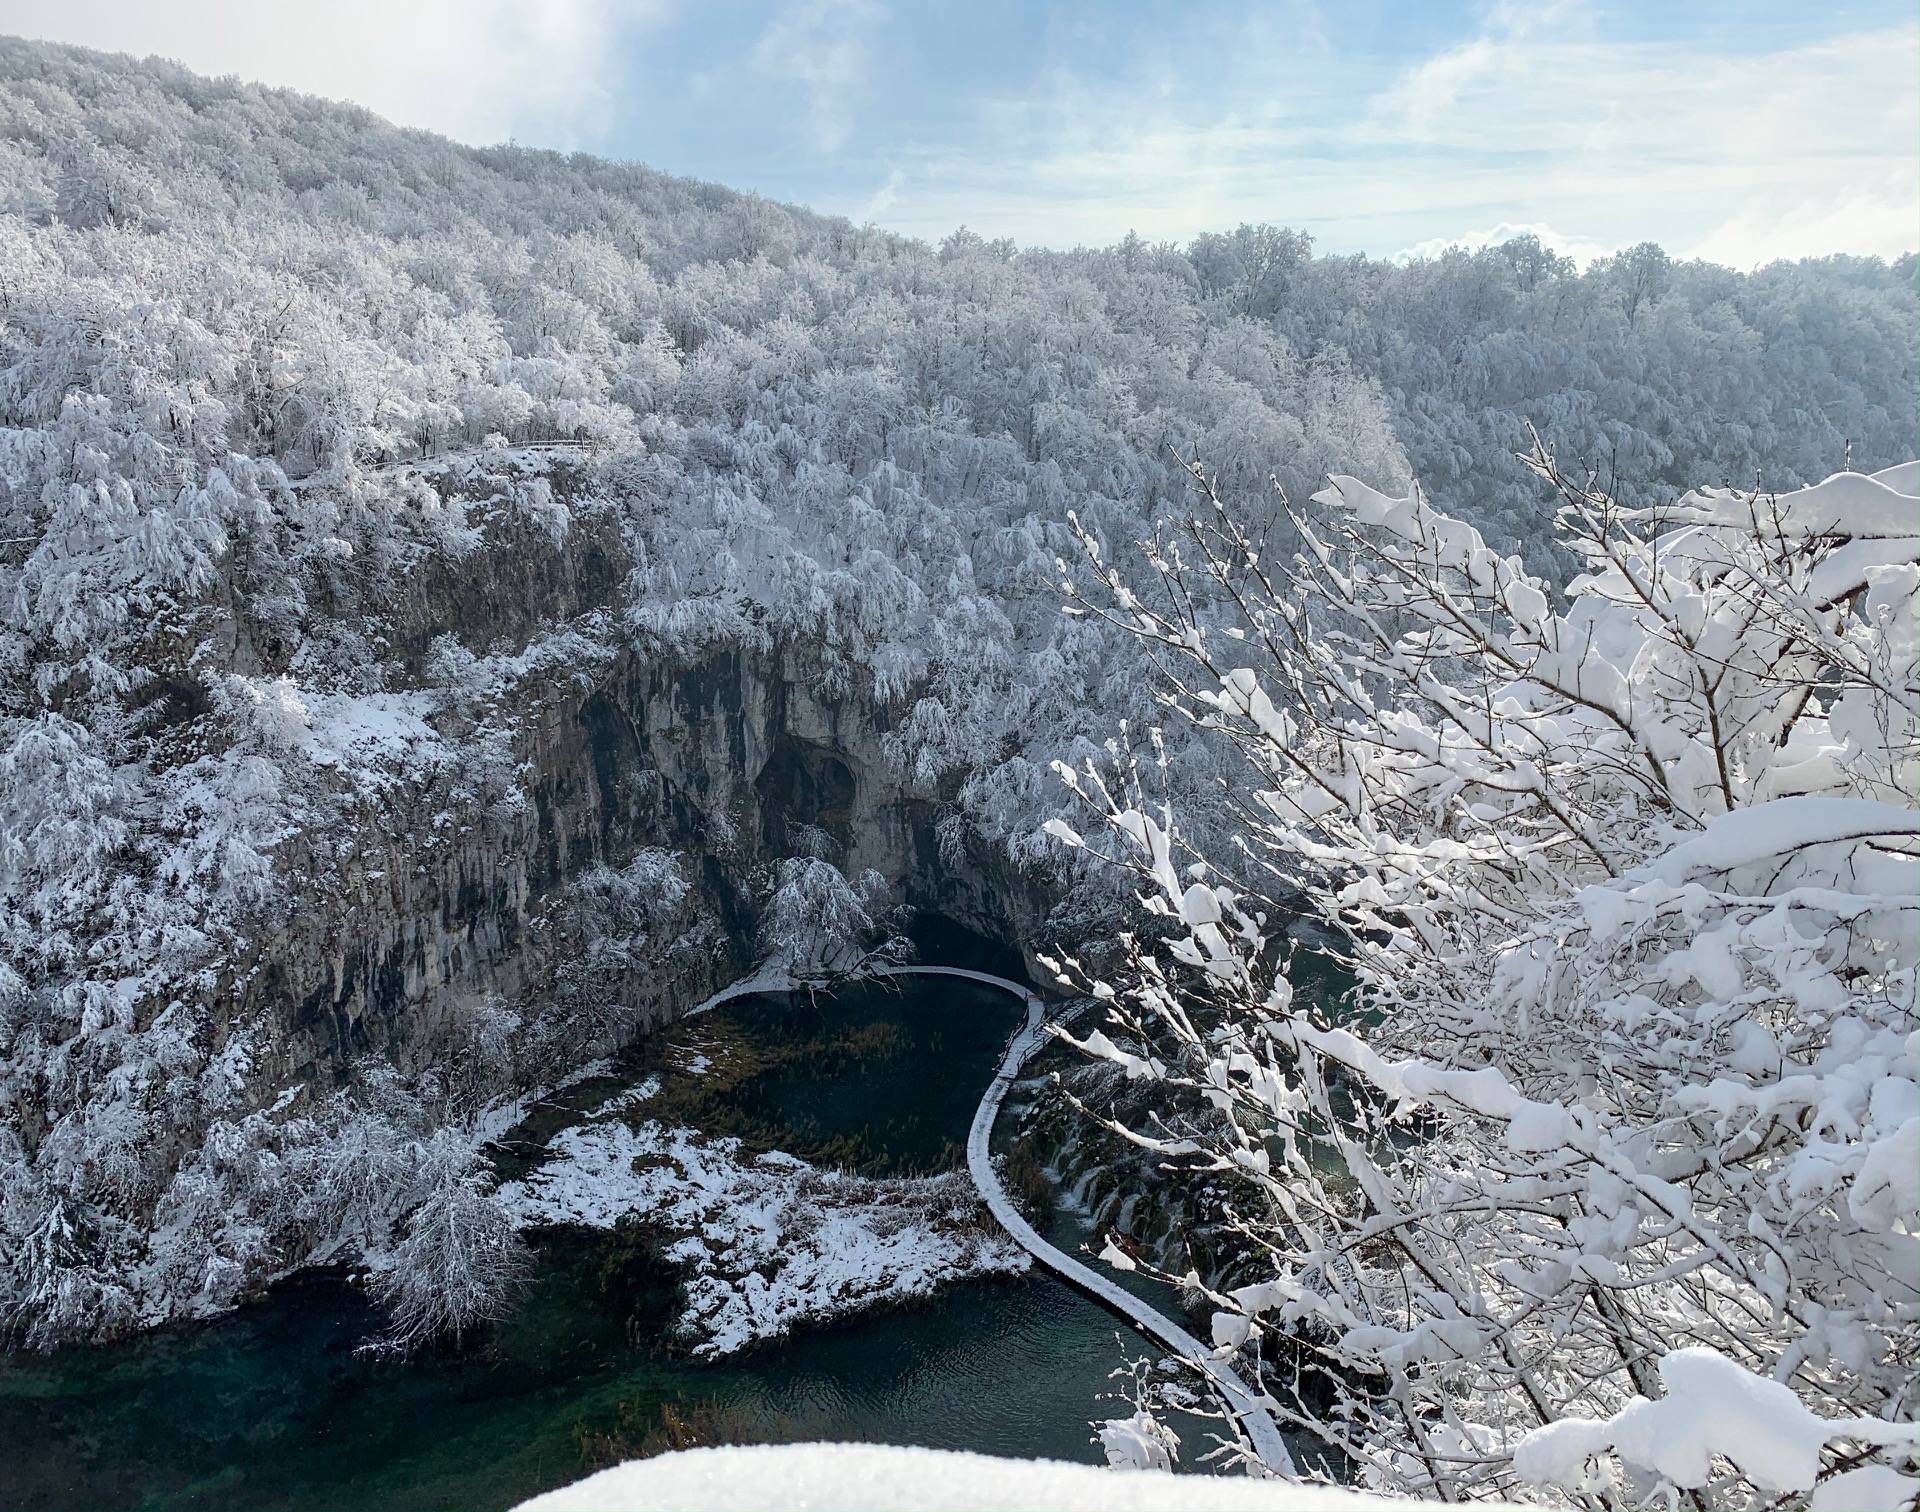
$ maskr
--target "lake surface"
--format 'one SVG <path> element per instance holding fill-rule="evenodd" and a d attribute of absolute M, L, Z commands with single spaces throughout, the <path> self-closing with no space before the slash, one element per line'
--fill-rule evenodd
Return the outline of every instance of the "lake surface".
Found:
<path fill-rule="evenodd" d="M 1111 1314 L 1046 1274 L 958 1283 L 925 1304 L 858 1315 L 716 1363 L 692 1361 L 672 1342 L 673 1278 L 616 1236 L 556 1232 L 540 1239 L 537 1277 L 513 1319 L 467 1352 L 394 1361 L 357 1352 L 381 1330 L 376 1309 L 339 1273 L 302 1275 L 236 1315 L 102 1349 L 0 1359 L 0 1508 L 91 1512 L 101 1509 L 497 1509 L 590 1472 L 660 1424 L 662 1408 L 715 1409 L 764 1437 L 883 1441 L 1100 1463 L 1088 1422 L 1130 1410 L 1102 1400 L 1113 1370 L 1148 1347 Z M 958 1166 L 967 1127 L 1021 1008 L 1012 996 L 959 979 L 912 978 L 821 998 L 747 998 L 663 1032 L 641 1047 L 621 1075 L 572 1088 L 524 1130 L 536 1142 L 623 1086 L 657 1074 L 662 1085 L 645 1114 L 877 1175 Z M 1055 1218 L 1051 1237 L 1065 1249 L 1080 1242 L 1069 1218 Z M 503 1170 L 524 1166 L 535 1152 L 522 1142 L 502 1156 Z M 1201 1425 L 1175 1421 L 1192 1452 L 1204 1448 Z"/>

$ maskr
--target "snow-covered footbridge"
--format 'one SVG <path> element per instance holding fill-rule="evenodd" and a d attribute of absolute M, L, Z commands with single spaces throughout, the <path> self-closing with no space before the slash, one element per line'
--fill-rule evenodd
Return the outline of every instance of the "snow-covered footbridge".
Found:
<path fill-rule="evenodd" d="M 1142 1299 L 1084 1263 L 1049 1244 L 1020 1214 L 1004 1190 L 991 1158 L 991 1136 L 1004 1096 L 1033 1054 L 1047 1042 L 1044 1002 L 1029 987 L 1006 978 L 969 968 L 922 965 L 871 967 L 874 974 L 888 976 L 945 976 L 978 982 L 1013 994 L 1024 1002 L 1027 1016 L 1010 1041 L 999 1068 L 976 1110 L 967 1142 L 968 1168 L 973 1181 L 1002 1229 L 1042 1265 L 1120 1315 L 1171 1352 L 1204 1373 L 1244 1433 L 1256 1456 L 1274 1474 L 1291 1479 L 1297 1474 L 1291 1455 L 1270 1412 L 1240 1376 L 1197 1338 Z M 757 976 L 727 987 L 693 1011 L 697 1012 L 738 996 L 792 990 L 795 984 L 784 978 Z"/>
<path fill-rule="evenodd" d="M 970 1175 L 1002 1228 L 1044 1266 L 1116 1312 L 1173 1353 L 1204 1372 L 1247 1437 L 1257 1457 L 1274 1473 L 1291 1479 L 1297 1474 L 1289 1451 L 1270 1412 L 1237 1373 L 1185 1329 L 1106 1276 L 1048 1243 L 1021 1215 L 1005 1192 L 991 1158 L 991 1136 L 1003 1098 L 1028 1061 L 1047 1041 L 1044 1003 L 1022 984 L 975 970 L 941 967 L 888 967 L 889 973 L 955 976 L 995 986 L 1021 997 L 1026 1007 L 1026 1019 L 1010 1042 L 996 1075 L 981 1099 L 968 1136 L 967 1156 Z"/>

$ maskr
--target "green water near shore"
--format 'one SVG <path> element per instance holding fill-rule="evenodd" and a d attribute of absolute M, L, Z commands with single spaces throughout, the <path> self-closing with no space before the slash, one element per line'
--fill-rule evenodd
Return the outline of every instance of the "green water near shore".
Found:
<path fill-rule="evenodd" d="M 1099 1462 L 1088 1420 L 1126 1410 L 1100 1399 L 1116 1366 L 1145 1347 L 1106 1311 L 1046 1274 L 960 1282 L 929 1301 L 812 1328 L 722 1362 L 695 1362 L 672 1342 L 673 1279 L 613 1236 L 557 1231 L 539 1239 L 537 1276 L 514 1317 L 473 1349 L 396 1361 L 359 1352 L 381 1330 L 377 1312 L 343 1274 L 305 1274 L 230 1317 L 98 1349 L 0 1361 L 0 1508 L 68 1512 L 115 1508 L 304 1511 L 501 1508 L 587 1473 L 672 1406 L 714 1405 L 734 1424 L 770 1437 L 880 1441 Z M 1021 1007 L 1010 995 L 961 981 L 925 977 L 819 999 L 745 999 L 656 1036 L 619 1075 L 576 1087 L 533 1120 L 501 1158 L 506 1171 L 529 1162 L 539 1141 L 624 1085 L 658 1074 L 663 1085 L 645 1113 L 881 1176 L 959 1165 L 966 1128 Z"/>

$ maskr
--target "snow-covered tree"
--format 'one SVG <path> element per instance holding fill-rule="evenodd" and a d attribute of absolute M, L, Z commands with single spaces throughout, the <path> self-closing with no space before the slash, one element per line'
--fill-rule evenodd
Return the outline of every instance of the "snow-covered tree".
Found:
<path fill-rule="evenodd" d="M 470 1146 L 447 1130 L 427 1141 L 418 1181 L 423 1194 L 408 1221 L 406 1235 L 381 1262 L 374 1275 L 374 1290 L 390 1313 L 389 1338 L 401 1349 L 413 1349 L 446 1337 L 457 1343 L 468 1330 L 504 1317 L 516 1293 L 529 1274 L 532 1256 L 511 1217 L 495 1202 Z"/>
<path fill-rule="evenodd" d="M 1738 273 L 1638 249 L 1580 272 L 1528 241 L 1406 265 L 1316 255 L 1303 233 L 1248 226 L 1187 245 L 1025 251 L 960 233 L 936 248 L 645 169 L 513 148 L 471 149 L 297 95 L 80 50 L 0 38 L 0 942 L 0 1160 L 18 1201 L 0 1205 L 0 1307 L 19 1301 L 13 1264 L 59 1203 L 77 1240 L 36 1249 L 128 1289 L 132 1306 L 62 1311 L 110 1327 L 225 1306 L 282 1269 L 383 1239 L 401 1212 L 285 1199 L 317 1145 L 338 1139 L 367 1164 L 418 1137 L 414 1112 L 372 1095 L 389 1056 L 444 1119 L 632 1032 L 634 987 L 672 955 L 710 945 L 706 862 L 738 867 L 737 895 L 766 858 L 735 830 L 726 795 L 615 764 L 588 777 L 685 829 L 624 840 L 570 833 L 536 858 L 540 769 L 583 700 L 624 708 L 633 672 L 733 658 L 872 718 L 884 780 L 927 807 L 946 864 L 1010 869 L 1039 885 L 1062 937 L 1109 927 L 1113 880 L 1036 840 L 1064 796 L 1049 763 L 1081 760 L 1121 720 L 1137 744 L 1153 710 L 1126 634 L 1055 614 L 1067 511 L 1106 545 L 1146 535 L 1182 498 L 1181 457 L 1199 445 L 1236 489 L 1352 472 L 1394 489 L 1414 471 L 1469 504 L 1488 541 L 1536 547 L 1551 533 L 1539 483 L 1512 460 L 1523 406 L 1619 465 L 1641 507 L 1702 476 L 1793 484 L 1902 457 L 1915 429 L 1915 264 L 1840 257 Z M 529 915 L 487 949 L 445 953 L 456 972 L 522 947 L 569 960 L 536 1013 L 469 980 L 446 1003 L 296 1047 L 314 1082 L 285 1096 L 294 1002 L 319 1001 L 320 981 L 282 981 L 277 940 L 364 903 L 339 945 L 366 947 L 399 899 L 459 931 L 479 880 L 519 874 Z M 1192 838 L 1225 843 L 1240 759 L 1213 740 L 1171 735 L 1166 771 Z M 683 906 L 633 925 L 600 874 L 692 841 Z M 1274 552 L 1292 550 L 1291 520 L 1263 498 L 1249 523 Z M 466 1044 L 464 1079 L 434 1062 Z"/>
<path fill-rule="evenodd" d="M 1068 772 L 1132 873 L 1154 929 L 1134 941 L 1131 975 L 1093 982 L 1069 959 L 1060 972 L 1110 1004 L 1111 1022 L 1078 1042 L 1155 1090 L 1152 1115 L 1112 1126 L 1197 1182 L 1229 1185 L 1242 1248 L 1232 1281 L 1189 1276 L 1211 1296 L 1215 1345 L 1259 1361 L 1286 1416 L 1344 1454 L 1367 1483 L 1449 1499 L 1537 1495 L 1589 1505 L 1908 1507 L 1920 1488 L 1915 1361 L 1920 1358 L 1920 1093 L 1915 989 L 1920 915 L 1920 464 L 1779 494 L 1704 489 L 1664 509 L 1634 509 L 1536 444 L 1528 463 L 1560 499 L 1559 538 L 1581 567 L 1564 596 L 1418 492 L 1391 498 L 1345 476 L 1290 515 L 1304 546 L 1292 563 L 1264 557 L 1210 489 L 1190 529 L 1149 549 L 1155 577 L 1194 586 L 1157 609 L 1085 538 L 1102 596 L 1085 606 L 1142 637 L 1167 672 L 1170 705 L 1236 744 L 1250 767 L 1233 851 L 1195 855 L 1145 767 Z M 1288 984 L 1292 939 L 1325 939 L 1359 984 L 1339 1010 L 1311 1004 Z"/>
<path fill-rule="evenodd" d="M 804 981 L 857 975 L 875 965 L 906 959 L 908 942 L 890 927 L 886 878 L 871 870 L 852 880 L 830 861 L 814 857 L 792 857 L 780 863 L 760 922 L 758 942 L 762 959 L 779 963 L 792 979 Z"/>
<path fill-rule="evenodd" d="M 57 1194 L 37 1206 L 37 1214 L 12 1251 L 7 1299 L 0 1309 L 0 1338 L 31 1347 L 44 1347 L 76 1335 L 109 1333 L 124 1325 L 133 1303 L 129 1290 L 104 1266 L 96 1223 L 71 1199 Z M 9 1200 L 20 1201 L 28 1194 L 15 1190 Z M 17 1178 L 24 1174 L 16 1165 L 10 1173 Z"/>

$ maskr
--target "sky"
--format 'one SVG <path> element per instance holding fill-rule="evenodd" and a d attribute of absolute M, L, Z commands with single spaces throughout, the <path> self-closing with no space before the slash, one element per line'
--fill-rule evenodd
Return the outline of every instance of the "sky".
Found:
<path fill-rule="evenodd" d="M 26 0 L 0 0 L 0 31 L 143 55 L 361 103 L 393 121 L 480 145 L 504 140 L 628 159 L 936 241 L 963 224 L 984 236 L 1059 247 L 1111 243 L 1131 231 L 1158 242 L 1262 220 L 1307 229 L 1321 251 L 1403 257 L 1530 231 L 1581 261 L 1641 241 L 1735 266 L 1842 251 L 1891 257 L 1920 245 L 1920 29 L 1911 0 L 1482 1 L 1386 0 L 1064 4 L 1024 0 Z"/>

